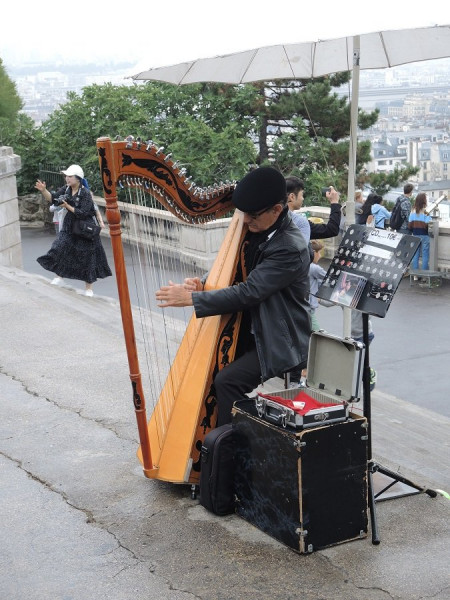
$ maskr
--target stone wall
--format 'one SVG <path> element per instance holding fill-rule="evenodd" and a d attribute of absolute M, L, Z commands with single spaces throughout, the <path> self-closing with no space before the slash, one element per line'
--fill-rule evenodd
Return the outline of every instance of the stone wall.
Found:
<path fill-rule="evenodd" d="M 230 218 L 221 219 L 207 223 L 201 226 L 195 226 L 183 223 L 168 211 L 141 207 L 134 207 L 131 212 L 129 205 L 118 202 L 121 218 L 122 237 L 124 241 L 137 242 L 141 243 L 147 239 L 151 239 L 152 245 L 169 257 L 176 258 L 185 263 L 207 271 L 211 268 L 231 220 Z M 330 207 L 313 206 L 302 210 L 307 211 L 310 217 L 326 223 L 329 219 Z M 324 245 L 323 258 L 332 259 L 340 243 L 340 236 L 323 240 Z M 106 202 L 103 197 L 94 197 L 106 224 L 105 209 Z M 107 228 L 102 234 L 109 235 Z"/>
<path fill-rule="evenodd" d="M 167 211 L 142 207 L 136 208 L 131 212 L 128 205 L 118 202 L 121 216 L 122 240 L 141 243 L 149 237 L 157 248 L 168 256 L 207 271 L 212 266 L 231 219 L 221 219 L 199 227 L 182 223 Z M 48 209 L 48 203 L 42 199 L 41 193 L 24 196 L 19 199 L 20 221 L 22 226 L 40 227 L 45 226 L 52 227 L 52 215 Z M 437 265 L 439 270 L 448 275 L 450 271 L 450 221 L 441 221 L 439 225 L 438 252 Z M 312 206 L 303 208 L 300 212 L 307 212 L 310 218 L 328 222 L 330 207 Z M 341 241 L 341 235 L 323 240 L 324 245 L 323 258 L 332 259 Z M 109 236 L 105 213 L 106 203 L 103 197 L 95 196 L 95 200 L 103 216 L 106 226 L 101 235 Z M 2 204 L 0 204 L 0 225 L 2 221 Z M 20 231 L 15 230 L 20 242 Z M 0 264 L 14 264 L 4 262 Z"/>
<path fill-rule="evenodd" d="M 302 208 L 298 212 L 305 213 L 308 217 L 310 219 L 317 223 L 327 223 L 330 215 L 330 208 L 322 206 L 311 206 Z M 338 236 L 321 240 L 324 244 L 324 248 L 322 252 L 322 258 L 327 259 L 331 259 L 333 258 L 341 240 L 341 236 L 339 234 Z"/>
<path fill-rule="evenodd" d="M 19 211 L 20 221 L 22 226 L 39 227 L 47 226 L 52 226 L 52 214 L 48 209 L 49 203 L 43 199 L 41 193 L 30 194 L 19 197 Z"/>
<path fill-rule="evenodd" d="M 206 271 L 210 269 L 216 257 L 231 220 L 230 218 L 225 218 L 199 225 L 191 225 L 181 221 L 168 211 L 146 207 L 138 207 L 118 201 L 118 205 L 121 215 L 121 222 L 122 240 L 148 247 L 159 252 L 167 258 L 177 260 L 187 265 Z M 102 231 L 102 235 L 109 235 L 105 212 L 106 202 L 103 198 L 95 196 L 94 200 L 97 204 L 107 227 Z"/>
<path fill-rule="evenodd" d="M 7 146 L 0 146 L 0 264 L 3 266 L 11 266 L 19 268 L 23 268 L 18 199 L 17 192 L 16 173 L 21 167 L 21 160 L 19 156 L 14 154 L 12 148 Z"/>

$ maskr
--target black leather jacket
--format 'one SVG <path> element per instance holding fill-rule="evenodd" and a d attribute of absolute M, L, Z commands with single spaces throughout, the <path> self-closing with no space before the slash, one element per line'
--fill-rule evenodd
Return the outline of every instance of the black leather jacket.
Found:
<path fill-rule="evenodd" d="M 200 318 L 209 316 L 250 310 L 253 332 L 261 368 L 262 381 L 278 376 L 307 360 L 309 340 L 311 332 L 309 298 L 309 253 L 303 236 L 287 212 L 280 226 L 268 240 L 260 245 L 260 254 L 256 264 L 249 274 L 245 282 L 218 290 L 193 293 L 193 302 L 196 316 Z"/>

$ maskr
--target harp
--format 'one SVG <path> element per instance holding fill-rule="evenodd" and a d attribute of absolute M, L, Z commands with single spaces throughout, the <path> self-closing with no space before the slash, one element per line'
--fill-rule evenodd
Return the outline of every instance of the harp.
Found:
<path fill-rule="evenodd" d="M 152 199 L 163 209 L 191 228 L 224 215 L 232 209 L 231 199 L 235 184 L 229 183 L 199 188 L 187 178 L 184 170 L 151 141 L 143 143 L 130 137 L 123 141 L 112 141 L 108 138 L 98 138 L 97 148 L 111 241 L 132 390 L 140 443 L 138 454 L 145 476 L 170 482 L 196 484 L 199 480 L 201 447 L 204 435 L 216 425 L 216 402 L 213 381 L 216 372 L 233 360 L 241 316 L 237 314 L 198 319 L 192 314 L 162 385 L 150 377 L 148 386 L 157 398 L 153 404 L 151 416 L 147 423 L 148 404 L 145 398 L 143 381 L 138 354 L 133 313 L 122 237 L 120 202 L 117 194 L 126 194 L 126 202 L 133 206 L 136 196 L 138 209 Z M 245 232 L 242 213 L 236 210 L 205 283 L 205 289 L 221 288 L 243 280 L 242 246 Z M 145 314 L 164 313 L 167 309 L 146 307 Z M 144 287 L 151 296 L 160 286 L 159 282 L 154 289 L 144 280 Z M 151 324 L 146 334 L 162 338 L 161 330 L 150 332 Z M 152 364 L 156 361 L 151 358 L 147 362 Z M 157 268 L 150 265 L 150 272 Z"/>

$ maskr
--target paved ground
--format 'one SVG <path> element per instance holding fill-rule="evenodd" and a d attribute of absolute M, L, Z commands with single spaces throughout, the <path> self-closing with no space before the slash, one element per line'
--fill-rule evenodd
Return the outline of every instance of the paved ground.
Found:
<path fill-rule="evenodd" d="M 188 488 L 145 479 L 135 454 L 138 443 L 117 300 L 111 295 L 81 296 L 82 286 L 58 288 L 49 285 L 50 275 L 0 267 L 0 467 L 1 491 L 0 515 L 2 547 L 0 554 L 0 597 L 10 600 L 130 600 L 200 598 L 207 600 L 286 600 L 301 597 L 305 600 L 449 599 L 449 501 L 440 494 L 435 498 L 420 494 L 377 503 L 375 508 L 382 544 L 373 546 L 370 537 L 303 556 L 297 555 L 236 516 L 215 517 L 191 499 Z M 403 284 L 385 320 L 377 320 L 373 356 L 381 381 L 373 395 L 373 451 L 376 461 L 430 488 L 450 490 L 448 418 L 438 403 L 431 411 L 429 396 L 447 398 L 444 367 L 448 362 L 448 287 L 428 291 Z M 420 369 L 421 384 L 413 388 L 427 398 L 426 407 L 413 402 L 408 393 L 394 393 L 383 385 L 386 371 L 393 369 L 402 387 Z M 407 337 L 395 353 L 396 338 L 413 330 L 414 318 L 423 315 L 424 335 Z M 322 326 L 335 309 L 323 309 Z M 425 340 L 430 340 L 426 356 L 419 356 Z M 383 352 L 374 353 L 383 339 Z M 333 498 L 327 499 L 333 511 Z"/>

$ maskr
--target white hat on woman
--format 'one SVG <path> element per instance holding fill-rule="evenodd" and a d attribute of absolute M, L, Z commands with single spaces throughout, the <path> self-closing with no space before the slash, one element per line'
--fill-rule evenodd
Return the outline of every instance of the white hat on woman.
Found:
<path fill-rule="evenodd" d="M 77 176 L 82 179 L 84 178 L 84 173 L 82 168 L 78 165 L 75 164 L 70 166 L 67 170 L 61 172 L 65 175 L 68 176 Z"/>

